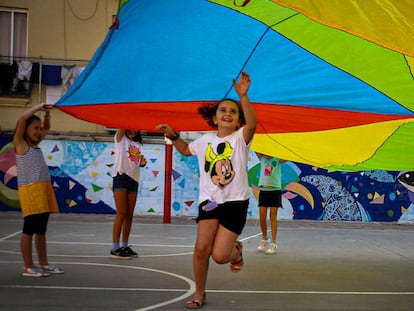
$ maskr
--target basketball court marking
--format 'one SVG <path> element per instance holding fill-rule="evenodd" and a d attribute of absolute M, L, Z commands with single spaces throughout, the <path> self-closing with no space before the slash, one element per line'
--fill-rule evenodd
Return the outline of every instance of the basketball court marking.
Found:
<path fill-rule="evenodd" d="M 183 294 L 175 298 L 159 303 L 142 308 L 137 309 L 133 311 L 144 311 L 151 310 L 171 304 L 182 300 L 190 296 L 194 293 L 195 289 L 195 283 L 190 279 L 184 276 L 173 273 L 166 271 L 156 269 L 141 267 L 110 264 L 98 263 L 67 262 L 56 262 L 56 264 L 69 265 L 78 265 L 97 266 L 106 267 L 127 269 L 138 270 L 143 270 L 151 272 L 159 273 L 180 279 L 187 283 L 190 287 L 186 290 L 159 289 L 143 288 L 117 288 L 95 287 L 80 287 L 50 286 L 34 286 L 6 285 L 0 286 L 3 288 L 22 288 L 50 289 L 73 290 L 89 290 L 132 291 L 153 291 L 184 292 Z M 0 261 L 0 264 L 15 263 L 21 263 L 21 261 Z"/>
<path fill-rule="evenodd" d="M 16 236 L 22 233 L 20 232 L 22 231 L 18 231 L 18 232 L 13 233 L 0 239 L 0 241 L 4 241 L 8 239 Z"/>
<path fill-rule="evenodd" d="M 143 270 L 163 274 L 180 279 L 187 283 L 189 286 L 188 290 L 182 289 L 144 288 L 128 288 L 102 287 L 52 286 L 39 286 L 17 285 L 3 285 L 2 288 L 29 289 L 27 288 L 40 289 L 74 290 L 109 291 L 130 291 L 167 292 L 184 292 L 183 294 L 172 299 L 160 303 L 133 310 L 134 311 L 147 311 L 166 306 L 173 303 L 182 301 L 193 294 L 195 290 L 195 283 L 186 277 L 173 273 L 156 269 L 142 267 L 97 263 L 65 262 L 57 262 L 57 264 L 68 265 L 81 265 L 128 269 L 137 270 Z M 298 291 L 291 290 L 287 291 L 277 291 L 267 290 L 263 291 L 257 290 L 221 290 L 207 290 L 206 293 L 228 293 L 247 294 L 288 295 L 286 294 L 295 295 L 352 295 L 354 296 L 369 295 L 383 296 L 398 295 L 402 296 L 407 295 L 414 295 L 414 292 L 387 292 L 381 291 L 377 292 L 369 291 Z M 20 263 L 19 261 L 0 261 L 0 263 Z"/>

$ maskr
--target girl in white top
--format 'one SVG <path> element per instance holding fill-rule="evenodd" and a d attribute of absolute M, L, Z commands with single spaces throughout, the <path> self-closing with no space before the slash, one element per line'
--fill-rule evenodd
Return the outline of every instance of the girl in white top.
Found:
<path fill-rule="evenodd" d="M 148 163 L 142 153 L 143 148 L 142 141 L 142 137 L 139 131 L 133 130 L 126 130 L 118 129 L 114 137 L 115 143 L 114 149 L 115 157 L 115 162 L 113 168 L 113 189 L 116 208 L 116 215 L 113 227 L 112 246 L 110 253 L 110 257 L 114 259 L 130 259 L 134 257 L 138 257 L 138 255 L 128 244 L 137 197 L 140 173 L 140 168 L 145 166 Z M 120 243 L 121 231 L 122 233 L 122 240 Z"/>
<path fill-rule="evenodd" d="M 198 309 L 206 302 L 205 289 L 210 256 L 219 264 L 230 263 L 230 270 L 237 273 L 243 266 L 242 245 L 237 239 L 245 225 L 249 200 L 249 193 L 247 171 L 247 162 L 250 144 L 256 129 L 257 123 L 256 115 L 247 94 L 250 84 L 250 79 L 247 73 L 243 72 L 239 82 L 233 81 L 233 85 L 240 99 L 240 106 L 233 100 L 227 99 L 215 104 L 207 104 L 200 107 L 198 111 L 211 127 L 217 128 L 217 132 L 206 134 L 189 144 L 182 140 L 177 133 L 167 124 L 160 124 L 155 128 L 163 131 L 181 154 L 188 156 L 193 155 L 197 156 L 200 170 L 199 205 L 199 214 L 197 220 L 197 236 L 193 258 L 193 266 L 196 286 L 196 290 L 192 299 L 186 302 L 186 307 L 190 309 Z"/>
<path fill-rule="evenodd" d="M 127 175 L 137 182 L 139 182 L 141 162 L 142 151 L 143 147 L 141 135 L 140 135 L 139 131 L 129 130 L 118 130 L 114 138 L 115 142 L 114 149 L 115 161 L 112 173 L 112 177 L 114 177 L 118 174 L 122 175 L 123 174 Z"/>

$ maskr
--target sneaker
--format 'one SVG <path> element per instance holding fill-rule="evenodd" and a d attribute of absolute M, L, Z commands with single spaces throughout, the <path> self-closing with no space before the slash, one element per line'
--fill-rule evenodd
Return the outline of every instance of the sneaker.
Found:
<path fill-rule="evenodd" d="M 257 248 L 258 251 L 264 251 L 267 243 L 267 239 L 262 239 L 258 247 Z"/>
<path fill-rule="evenodd" d="M 64 272 L 64 270 L 59 267 L 54 265 L 49 264 L 47 265 L 40 266 L 42 267 L 40 268 L 47 272 L 51 274 L 63 274 Z"/>
<path fill-rule="evenodd" d="M 124 253 L 129 254 L 131 257 L 136 258 L 138 257 L 138 254 L 134 251 L 133 250 L 130 246 L 124 248 Z"/>
<path fill-rule="evenodd" d="M 50 273 L 40 268 L 23 268 L 22 276 L 41 277 L 46 277 L 50 275 Z"/>
<path fill-rule="evenodd" d="M 110 253 L 112 259 L 120 259 L 127 260 L 132 259 L 132 256 L 128 253 L 124 252 L 125 248 L 122 247 L 115 250 L 111 250 Z"/>
<path fill-rule="evenodd" d="M 277 249 L 277 246 L 275 242 L 271 242 L 273 243 L 270 243 L 269 247 L 266 251 L 265 253 L 270 255 L 271 254 L 275 254 Z"/>

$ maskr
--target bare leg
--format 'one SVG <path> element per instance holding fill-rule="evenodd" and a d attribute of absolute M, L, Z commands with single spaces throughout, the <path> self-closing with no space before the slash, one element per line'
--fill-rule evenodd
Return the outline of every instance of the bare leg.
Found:
<path fill-rule="evenodd" d="M 278 208 L 276 207 L 271 207 L 270 210 L 270 215 L 271 233 L 272 241 L 274 241 L 275 243 L 277 236 L 277 228 L 278 230 L 277 223 L 277 218 Z"/>
<path fill-rule="evenodd" d="M 219 224 L 217 219 L 200 220 L 197 229 L 197 238 L 194 251 L 193 260 L 193 268 L 196 286 L 195 294 L 202 297 L 205 293 L 205 289 L 207 278 L 208 271 L 209 267 L 209 260 L 212 250 L 214 241 Z"/>
<path fill-rule="evenodd" d="M 127 210 L 127 192 L 125 191 L 115 191 L 114 194 L 115 203 L 116 207 L 116 215 L 113 227 L 113 242 L 118 242 L 119 244 L 121 232 L 124 222 L 126 218 Z"/>
<path fill-rule="evenodd" d="M 47 254 L 46 235 L 44 234 L 35 234 L 35 242 L 38 258 L 39 264 L 42 265 L 47 265 L 48 263 Z"/>
<path fill-rule="evenodd" d="M 231 231 L 220 225 L 219 225 L 215 239 L 212 252 L 212 256 L 216 263 L 221 264 L 232 262 L 237 262 L 241 260 L 241 255 L 235 246 L 235 242 L 238 236 L 237 234 Z"/>
<path fill-rule="evenodd" d="M 32 240 L 33 236 L 28 234 L 23 233 L 21 236 L 21 242 L 20 242 L 22 257 L 23 257 L 24 265 L 27 268 L 34 268 L 34 266 L 32 254 Z"/>
<path fill-rule="evenodd" d="M 211 255 L 215 261 L 220 264 L 231 262 L 237 262 L 241 260 L 241 255 L 240 251 L 235 251 L 235 242 L 238 235 L 230 231 L 219 224 L 217 219 L 209 219 L 205 220 L 199 221 L 197 229 L 197 238 L 193 258 L 193 267 L 196 286 L 196 290 L 194 294 L 193 299 L 186 302 L 187 308 L 199 308 L 201 302 L 205 294 L 205 290 L 209 265 L 209 259 Z M 197 298 L 197 303 L 193 300 Z"/>
<path fill-rule="evenodd" d="M 259 212 L 260 226 L 262 234 L 262 239 L 267 239 L 267 208 L 265 207 L 259 207 Z"/>
<path fill-rule="evenodd" d="M 127 206 L 126 210 L 125 217 L 122 228 L 122 242 L 128 242 L 131 230 L 134 212 L 135 206 L 137 199 L 137 194 L 133 194 L 129 193 L 127 196 Z"/>

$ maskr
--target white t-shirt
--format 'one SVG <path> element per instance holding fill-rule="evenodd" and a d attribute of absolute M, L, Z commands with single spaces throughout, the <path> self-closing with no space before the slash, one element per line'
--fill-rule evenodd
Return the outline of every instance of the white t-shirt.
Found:
<path fill-rule="evenodd" d="M 131 140 L 124 134 L 120 142 L 117 142 L 116 135 L 115 133 L 115 143 L 114 148 L 115 162 L 113 167 L 112 176 L 115 177 L 117 173 L 122 174 L 126 174 L 132 178 L 139 183 L 140 171 L 140 166 L 143 146 L 139 142 L 135 142 Z"/>
<path fill-rule="evenodd" d="M 190 152 L 198 158 L 200 173 L 199 198 L 199 203 L 207 200 L 214 201 L 219 204 L 230 201 L 248 200 L 250 195 L 248 184 L 247 165 L 250 144 L 247 145 L 243 136 L 243 128 L 242 128 L 228 136 L 222 138 L 218 137 L 216 132 L 206 134 L 197 139 L 189 144 Z"/>

